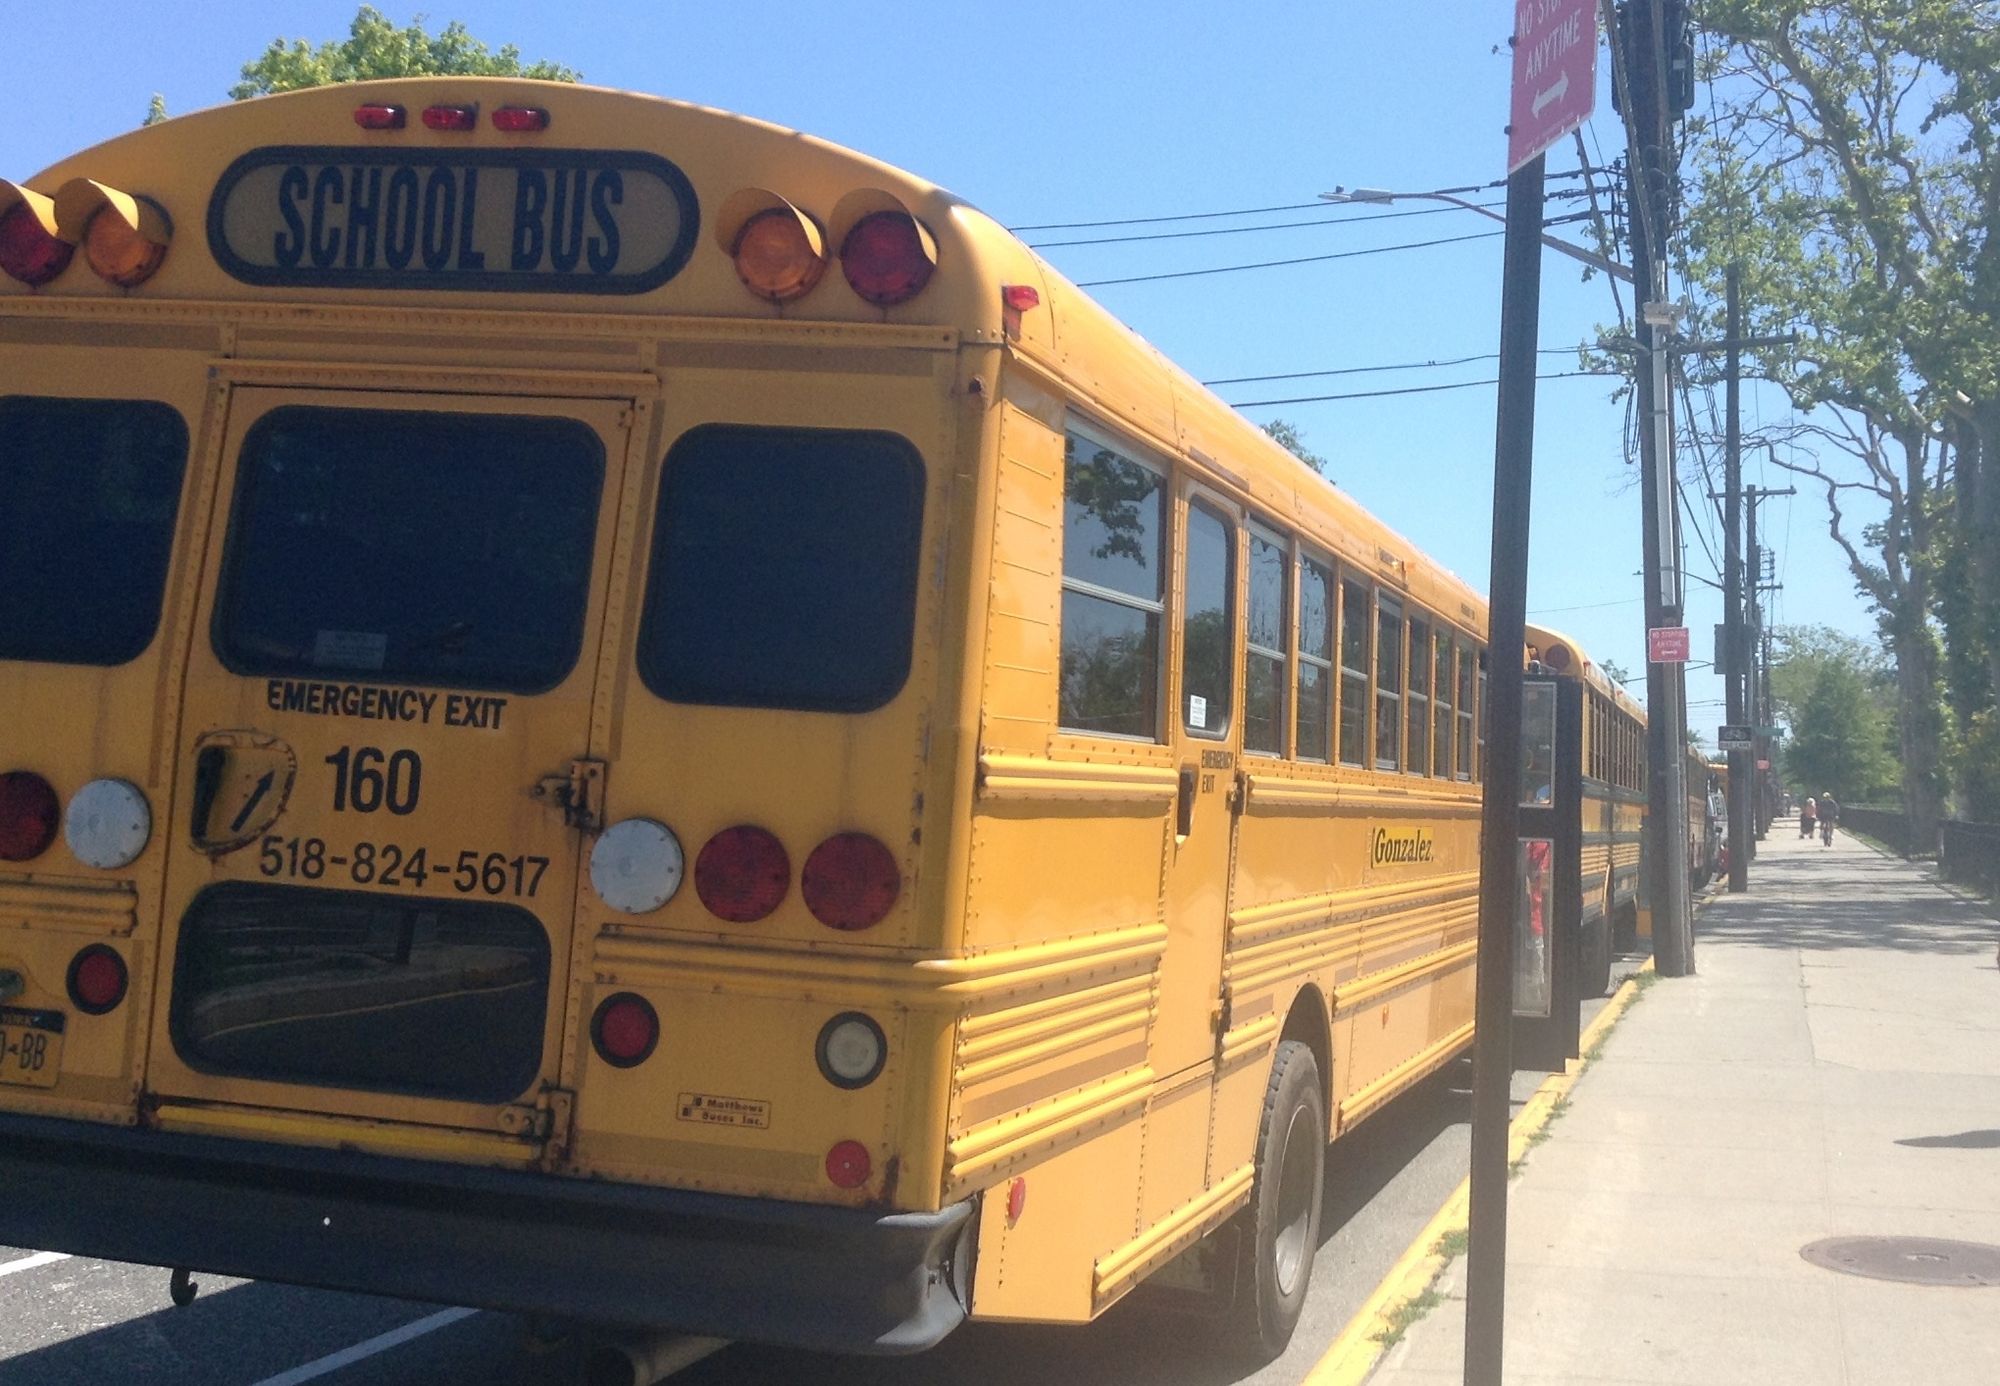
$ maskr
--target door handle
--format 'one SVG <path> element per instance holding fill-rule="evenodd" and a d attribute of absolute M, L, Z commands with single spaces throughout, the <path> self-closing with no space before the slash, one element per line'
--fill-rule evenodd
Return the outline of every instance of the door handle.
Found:
<path fill-rule="evenodd" d="M 198 843 L 206 840 L 208 833 L 208 822 L 221 782 L 227 759 L 227 749 L 220 745 L 206 745 L 197 752 L 192 795 L 191 836 Z"/>
<path fill-rule="evenodd" d="M 1178 781 L 1178 794 L 1176 808 L 1176 839 L 1184 840 L 1190 835 L 1193 822 L 1195 798 L 1198 787 L 1198 770 L 1194 765 L 1180 767 Z"/>

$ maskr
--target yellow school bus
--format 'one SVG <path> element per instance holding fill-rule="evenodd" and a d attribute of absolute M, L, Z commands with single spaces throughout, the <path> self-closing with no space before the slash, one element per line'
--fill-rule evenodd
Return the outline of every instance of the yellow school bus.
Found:
<path fill-rule="evenodd" d="M 1609 988 L 1612 956 L 1618 941 L 1635 937 L 1639 929 L 1644 821 L 1646 816 L 1645 772 L 1647 719 L 1643 707 L 1605 674 L 1572 637 L 1532 622 L 1526 628 L 1529 658 L 1547 671 L 1582 683 L 1582 794 L 1580 919 L 1582 934 L 1580 989 L 1584 996 L 1600 996 Z"/>
<path fill-rule="evenodd" d="M 792 131 L 632 93 L 500 79 L 421 79 L 318 88 L 134 130 L 0 192 L 0 1181 L 0 1242 L 600 1322 L 855 1350 L 915 1351 L 967 1318 L 1086 1322 L 1170 1262 L 1268 1353 L 1290 1334 L 1311 1272 L 1326 1144 L 1466 1046 L 1471 1033 L 1484 603 L 1234 414 L 980 213 L 922 180 Z"/>

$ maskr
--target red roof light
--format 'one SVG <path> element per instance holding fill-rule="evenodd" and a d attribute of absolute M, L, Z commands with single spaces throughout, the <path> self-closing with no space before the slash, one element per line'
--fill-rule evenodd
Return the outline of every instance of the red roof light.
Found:
<path fill-rule="evenodd" d="M 22 200 L 0 215 L 0 271 L 31 287 L 38 287 L 52 280 L 66 268 L 74 252 L 74 246 L 50 233 L 32 207 Z"/>
<path fill-rule="evenodd" d="M 439 131 L 470 131 L 476 129 L 478 108 L 473 105 L 451 104 L 440 104 L 427 107 L 422 114 L 423 124 L 429 129 Z"/>
<path fill-rule="evenodd" d="M 864 217 L 848 232 L 841 249 L 842 269 L 857 295 L 883 308 L 912 299 L 924 288 L 936 267 L 935 245 L 926 229 L 905 211 L 877 211 Z"/>
<path fill-rule="evenodd" d="M 528 133 L 548 129 L 551 117 L 546 109 L 533 107 L 504 106 L 492 111 L 492 124 L 498 130 L 510 133 Z"/>
<path fill-rule="evenodd" d="M 406 110 L 400 105 L 381 103 L 369 103 L 357 107 L 354 113 L 354 119 L 357 126 L 367 130 L 390 130 L 406 128 Z"/>

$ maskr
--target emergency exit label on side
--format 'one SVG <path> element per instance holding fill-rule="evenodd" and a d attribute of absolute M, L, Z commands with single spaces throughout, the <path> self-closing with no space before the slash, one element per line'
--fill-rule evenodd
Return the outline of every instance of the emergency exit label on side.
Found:
<path fill-rule="evenodd" d="M 683 1092 L 678 1095 L 677 1114 L 679 1120 L 705 1125 L 755 1129 L 769 1129 L 771 1104 L 763 1100 L 729 1096 Z"/>

